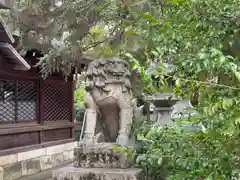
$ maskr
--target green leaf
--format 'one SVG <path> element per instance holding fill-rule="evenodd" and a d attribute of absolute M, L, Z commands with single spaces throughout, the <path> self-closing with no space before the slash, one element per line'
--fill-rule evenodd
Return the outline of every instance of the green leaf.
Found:
<path fill-rule="evenodd" d="M 175 82 L 176 86 L 180 87 L 181 85 L 181 79 L 178 78 Z"/>
<path fill-rule="evenodd" d="M 151 51 L 152 54 L 156 57 L 160 56 L 159 55 L 158 52 L 154 51 Z"/>
<path fill-rule="evenodd" d="M 237 125 L 240 125 L 240 118 L 239 116 L 237 119 L 236 118 L 234 123 Z"/>
<path fill-rule="evenodd" d="M 233 105 L 234 103 L 233 99 L 223 99 L 222 106 L 224 109 L 227 109 Z"/>
<path fill-rule="evenodd" d="M 113 149 L 117 149 L 121 147 L 119 144 L 113 144 L 112 147 Z"/>
<path fill-rule="evenodd" d="M 234 73 L 236 77 L 238 80 L 239 82 L 240 80 L 240 72 L 236 71 L 234 71 Z"/>
<path fill-rule="evenodd" d="M 158 160 L 158 162 L 157 162 L 159 166 L 162 166 L 163 162 L 163 158 L 161 157 L 159 157 Z"/>

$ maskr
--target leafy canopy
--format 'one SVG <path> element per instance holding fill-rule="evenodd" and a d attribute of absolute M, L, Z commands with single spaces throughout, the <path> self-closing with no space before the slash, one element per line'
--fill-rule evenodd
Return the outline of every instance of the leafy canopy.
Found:
<path fill-rule="evenodd" d="M 72 0 L 68 1 L 54 0 L 28 0 L 26 1 L 20 0 L 15 2 L 14 8 L 8 13 L 4 12 L 2 14 L 10 25 L 14 27 L 15 33 L 22 36 L 23 52 L 29 49 L 36 49 L 42 51 L 45 55 L 38 64 L 41 68 L 42 72 L 45 77 L 55 71 L 62 71 L 67 76 L 71 73 L 73 68 L 79 69 L 81 60 L 83 59 L 83 54 L 89 54 L 97 57 L 102 56 L 111 56 L 119 53 L 119 48 L 118 47 L 121 42 L 123 31 L 121 24 L 121 9 L 125 2 L 108 0 Z"/>
<path fill-rule="evenodd" d="M 141 62 L 141 57 L 145 57 L 144 62 L 145 65 L 153 76 L 157 76 L 161 82 L 161 88 L 164 84 L 164 80 L 171 78 L 174 82 L 173 91 L 180 96 L 187 97 L 191 94 L 197 97 L 198 102 L 194 109 L 198 114 L 184 119 L 185 124 L 202 126 L 201 131 L 191 131 L 187 129 L 181 129 L 170 127 L 165 128 L 154 125 L 146 126 L 145 122 L 142 126 L 136 128 L 140 137 L 151 142 L 149 146 L 143 148 L 142 154 L 138 157 L 139 166 L 143 168 L 146 175 L 154 179 L 227 179 L 239 179 L 240 175 L 239 167 L 240 151 L 239 147 L 240 141 L 239 104 L 239 55 L 238 51 L 239 23 L 239 14 L 240 6 L 239 1 L 217 0 L 211 0 L 207 1 L 199 0 L 173 0 L 171 1 L 150 1 L 147 11 L 139 11 L 139 9 L 130 9 L 135 20 L 127 26 L 130 32 L 136 34 L 143 43 L 142 52 L 132 53 L 133 56 Z M 173 66 L 174 71 L 166 71 L 165 64 L 170 62 Z M 181 118 L 178 123 L 184 123 Z M 154 82 L 150 82 L 154 86 Z"/>

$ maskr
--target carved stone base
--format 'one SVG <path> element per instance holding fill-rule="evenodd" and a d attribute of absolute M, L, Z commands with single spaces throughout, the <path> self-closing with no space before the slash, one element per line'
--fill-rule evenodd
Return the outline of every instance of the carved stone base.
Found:
<path fill-rule="evenodd" d="M 141 174 L 141 170 L 133 168 L 127 169 L 121 169 L 101 168 L 77 168 L 70 166 L 68 166 L 57 170 L 53 172 L 52 180 L 142 180 Z"/>
<path fill-rule="evenodd" d="M 73 163 L 75 168 L 80 168 L 78 167 L 87 168 L 131 168 L 134 162 L 134 155 L 131 155 L 124 153 L 120 150 L 113 149 L 114 144 L 110 143 L 100 143 L 98 144 L 89 145 L 85 146 L 83 145 L 74 149 L 74 161 Z"/>

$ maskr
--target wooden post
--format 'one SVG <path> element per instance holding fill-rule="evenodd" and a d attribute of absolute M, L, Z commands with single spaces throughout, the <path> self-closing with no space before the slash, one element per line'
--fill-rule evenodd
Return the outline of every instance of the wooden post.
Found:
<path fill-rule="evenodd" d="M 16 124 L 18 120 L 18 97 L 17 99 L 18 95 L 18 81 L 17 80 L 13 81 L 15 82 L 14 85 L 15 85 L 14 92 L 14 107 L 15 105 L 14 110 L 14 120 Z"/>
<path fill-rule="evenodd" d="M 72 76 L 70 81 L 69 82 L 70 97 L 69 102 L 70 100 L 69 105 L 70 105 L 69 110 L 70 113 L 69 114 L 70 118 L 69 116 L 71 122 L 74 123 L 73 129 L 72 127 L 72 129 L 71 138 L 75 138 L 75 122 L 74 122 L 75 116 L 74 101 L 74 96 L 75 82 L 73 78 L 73 76 Z"/>
<path fill-rule="evenodd" d="M 43 80 L 38 80 L 37 83 L 37 116 L 38 122 L 40 125 L 44 125 L 44 113 L 43 115 L 44 111 L 44 97 L 42 92 L 44 87 Z M 39 143 L 42 144 L 44 141 L 44 131 L 42 128 L 40 131 Z"/>

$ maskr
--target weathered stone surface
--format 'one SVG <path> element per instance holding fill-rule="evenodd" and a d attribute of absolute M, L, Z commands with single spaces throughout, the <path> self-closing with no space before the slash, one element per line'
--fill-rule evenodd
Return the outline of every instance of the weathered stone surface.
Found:
<path fill-rule="evenodd" d="M 15 163 L 15 161 L 16 163 L 18 159 L 16 154 L 12 155 L 4 156 L 0 156 L 0 166 L 3 166 Z"/>
<path fill-rule="evenodd" d="M 124 60 L 117 58 L 112 57 L 112 58 L 101 59 L 92 61 L 88 66 L 86 80 L 86 89 L 87 91 L 85 95 L 86 115 L 85 122 L 84 124 L 85 128 L 83 134 L 83 143 L 88 144 L 100 142 L 97 140 L 101 140 L 101 142 L 110 142 L 117 143 L 123 145 L 130 145 L 134 143 L 134 142 L 130 135 L 130 130 L 129 126 L 132 122 L 134 108 L 133 105 L 134 100 L 132 96 L 131 71 L 130 71 L 128 62 Z M 99 138 L 95 136 L 99 133 L 103 133 L 104 137 Z M 98 109 L 101 113 L 101 118 L 98 117 Z"/>
<path fill-rule="evenodd" d="M 62 165 L 64 162 L 63 153 L 59 153 L 61 154 L 55 154 L 51 156 L 52 167 L 54 167 Z"/>
<path fill-rule="evenodd" d="M 173 110 L 173 106 L 181 99 L 176 98 L 173 93 L 168 93 L 164 92 L 166 93 L 156 93 L 152 96 L 147 96 L 145 100 L 154 104 L 155 113 L 154 113 L 156 118 L 158 118 L 154 120 L 159 124 L 163 125 L 172 124 L 172 120 L 171 115 Z"/>
<path fill-rule="evenodd" d="M 107 143 L 102 143 L 100 144 L 91 145 L 85 146 L 81 146 L 74 149 L 74 167 L 78 168 L 79 167 L 83 167 L 104 168 L 130 168 L 133 164 L 134 159 L 132 156 L 131 159 L 125 154 L 111 147 L 115 144 Z"/>
<path fill-rule="evenodd" d="M 64 161 L 68 161 L 73 160 L 73 154 L 74 154 L 73 150 L 71 151 L 64 151 L 63 154 L 63 159 Z"/>
<path fill-rule="evenodd" d="M 44 156 L 40 157 L 40 165 L 41 171 L 49 169 L 53 168 L 52 167 L 51 156 Z"/>
<path fill-rule="evenodd" d="M 50 155 L 63 153 L 64 149 L 64 145 L 56 145 L 58 146 L 47 147 L 46 150 L 46 155 Z"/>
<path fill-rule="evenodd" d="M 41 171 L 40 161 L 40 157 L 38 158 L 36 158 L 28 160 L 22 162 L 22 175 L 24 176 L 33 174 Z"/>
<path fill-rule="evenodd" d="M 72 151 L 69 151 L 69 155 L 71 155 L 69 157 L 72 162 L 74 158 L 74 150 L 70 150 Z"/>
<path fill-rule="evenodd" d="M 0 167 L 0 180 L 3 180 L 3 169 L 4 168 Z"/>
<path fill-rule="evenodd" d="M 18 161 L 24 161 L 30 159 L 36 158 L 37 157 L 44 156 L 45 154 L 45 148 L 41 148 L 41 149 L 34 150 L 25 152 L 18 153 Z"/>
<path fill-rule="evenodd" d="M 65 164 L 73 160 L 73 151 L 74 147 L 77 147 L 77 142 L 73 142 L 61 145 L 44 148 L 39 149 L 31 151 L 18 153 L 13 155 L 4 156 L 0 156 L 0 180 L 12 180 L 20 178 L 24 179 L 26 175 L 27 176 L 46 170 Z"/>
<path fill-rule="evenodd" d="M 101 168 L 75 168 L 71 166 L 68 166 L 57 170 L 53 172 L 52 180 L 142 180 L 140 174 L 141 176 L 141 170 L 133 168 L 127 169 L 121 169 Z"/>
<path fill-rule="evenodd" d="M 77 141 L 73 142 L 72 142 L 64 144 L 63 149 L 63 151 L 68 151 L 73 150 L 76 146 L 77 148 Z"/>
<path fill-rule="evenodd" d="M 14 180 L 21 177 L 22 175 L 22 169 L 21 162 L 16 162 L 16 163 L 9 165 L 4 166 L 3 169 L 3 176 L 4 178 L 2 179 L 7 180 Z"/>

